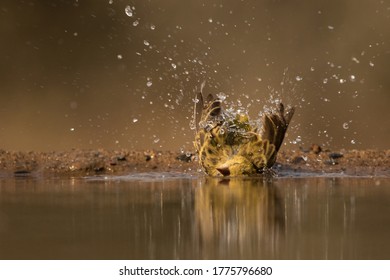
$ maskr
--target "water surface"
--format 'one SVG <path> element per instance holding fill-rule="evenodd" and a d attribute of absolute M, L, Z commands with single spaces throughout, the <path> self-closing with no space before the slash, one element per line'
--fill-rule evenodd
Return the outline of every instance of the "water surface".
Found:
<path fill-rule="evenodd" d="M 121 177 L 70 179 L 0 178 L 0 259 L 390 259 L 390 178 L 317 177 L 265 179 L 261 178 L 225 180 L 174 174 L 155 174 L 151 173 Z"/>

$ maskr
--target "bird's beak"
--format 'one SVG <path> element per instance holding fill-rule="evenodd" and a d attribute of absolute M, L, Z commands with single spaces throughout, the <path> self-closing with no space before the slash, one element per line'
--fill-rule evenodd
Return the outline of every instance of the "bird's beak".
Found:
<path fill-rule="evenodd" d="M 230 175 L 230 171 L 228 166 L 225 164 L 226 165 L 222 165 L 216 168 L 223 176 L 228 176 Z"/>

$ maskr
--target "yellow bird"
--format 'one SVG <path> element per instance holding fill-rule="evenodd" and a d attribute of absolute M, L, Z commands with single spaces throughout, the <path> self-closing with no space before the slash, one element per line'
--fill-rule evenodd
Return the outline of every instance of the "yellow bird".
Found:
<path fill-rule="evenodd" d="M 228 112 L 222 108 L 222 99 L 216 98 L 210 93 L 204 101 L 202 92 L 197 94 L 194 111 L 194 119 L 196 126 L 196 135 L 194 144 L 198 154 L 199 162 L 206 174 L 213 176 L 230 176 L 251 175 L 260 174 L 270 169 L 274 164 L 276 160 L 277 153 L 283 141 L 285 134 L 294 112 L 294 108 L 292 107 L 285 111 L 284 105 L 279 102 L 276 112 L 263 113 L 262 126 L 258 127 L 251 122 L 248 115 L 237 112 L 234 113 Z"/>

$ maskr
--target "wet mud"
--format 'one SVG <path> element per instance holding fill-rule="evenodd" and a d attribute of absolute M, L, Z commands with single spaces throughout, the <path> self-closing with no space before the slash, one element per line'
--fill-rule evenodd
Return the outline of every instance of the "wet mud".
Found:
<path fill-rule="evenodd" d="M 60 152 L 16 152 L 0 150 L 0 176 L 68 176 L 72 177 L 98 175 L 119 175 L 143 172 L 180 172 L 192 174 L 202 174 L 195 156 L 193 154 L 168 151 L 136 151 L 122 150 L 118 151 L 102 150 L 75 150 Z M 273 168 L 278 176 L 294 176 L 294 177 L 332 174 L 333 175 L 390 177 L 390 150 L 354 150 L 324 151 L 318 146 L 314 145 L 310 149 L 295 151 L 283 150 L 279 152 L 277 161 Z"/>

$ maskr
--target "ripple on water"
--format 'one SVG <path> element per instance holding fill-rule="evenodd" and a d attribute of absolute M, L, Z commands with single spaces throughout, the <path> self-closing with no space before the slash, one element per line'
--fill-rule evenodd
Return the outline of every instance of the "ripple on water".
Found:
<path fill-rule="evenodd" d="M 97 176 L 85 177 L 89 181 L 156 181 L 168 180 L 191 179 L 195 179 L 199 178 L 200 174 L 193 174 L 178 172 L 143 172 L 141 173 L 134 173 L 126 175 L 116 176 Z"/>

